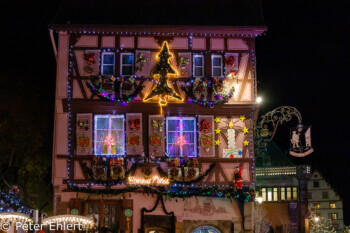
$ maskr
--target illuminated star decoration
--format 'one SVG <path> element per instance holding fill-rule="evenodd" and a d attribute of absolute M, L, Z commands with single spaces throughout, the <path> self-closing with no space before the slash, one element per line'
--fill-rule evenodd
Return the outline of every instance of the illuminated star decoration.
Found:
<path fill-rule="evenodd" d="M 249 131 L 249 129 L 245 127 L 243 129 L 244 134 L 248 133 Z"/>
<path fill-rule="evenodd" d="M 216 135 L 217 134 L 220 134 L 221 132 L 221 130 L 219 128 L 215 130 Z"/>
<path fill-rule="evenodd" d="M 220 118 L 218 117 L 217 117 L 213 120 L 217 123 L 221 122 L 220 121 Z"/>
<path fill-rule="evenodd" d="M 168 79 L 167 75 L 170 74 L 177 74 L 176 70 L 171 66 L 170 61 L 170 60 L 172 56 L 169 51 L 168 47 L 168 43 L 165 41 L 159 54 L 157 55 L 158 61 L 155 68 L 152 73 L 154 76 L 159 75 L 159 81 L 158 81 L 156 86 L 151 90 L 143 100 L 143 101 L 147 101 L 152 99 L 157 96 L 159 97 L 159 103 L 160 107 L 168 105 L 167 104 L 167 102 L 166 97 L 169 96 L 174 98 L 180 101 L 183 101 L 183 98 L 170 87 L 169 87 L 168 83 Z"/>
<path fill-rule="evenodd" d="M 115 143 L 114 138 L 113 140 L 112 136 L 106 136 L 106 140 L 105 138 L 104 143 L 108 145 L 109 146 L 116 144 Z"/>
<path fill-rule="evenodd" d="M 244 146 L 248 146 L 249 145 L 249 141 L 246 140 L 243 142 Z"/>
<path fill-rule="evenodd" d="M 177 139 L 176 144 L 180 145 L 182 147 L 186 142 L 185 136 L 181 136 L 183 137 L 179 136 Z"/>
<path fill-rule="evenodd" d="M 240 118 L 241 121 L 244 121 L 246 119 L 245 115 L 241 115 Z"/>
<path fill-rule="evenodd" d="M 221 142 L 218 140 L 216 140 L 215 143 L 215 145 L 220 145 Z"/>

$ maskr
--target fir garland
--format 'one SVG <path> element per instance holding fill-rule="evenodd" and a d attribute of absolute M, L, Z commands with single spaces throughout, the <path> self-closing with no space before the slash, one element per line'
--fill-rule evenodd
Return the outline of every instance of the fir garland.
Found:
<path fill-rule="evenodd" d="M 157 189 L 153 187 L 149 186 L 130 186 L 126 188 L 122 189 L 101 189 L 97 190 L 86 188 L 74 186 L 69 186 L 69 191 L 74 191 L 79 192 L 101 194 L 110 194 L 117 195 L 126 193 L 130 192 L 141 193 L 149 195 L 157 195 L 166 197 L 167 199 L 182 198 L 182 199 L 199 196 L 208 197 L 218 197 L 234 199 L 238 200 L 241 202 L 247 202 L 251 200 L 254 192 L 254 190 L 247 188 L 241 190 L 235 191 L 231 189 L 222 189 L 218 187 L 213 186 L 208 188 L 190 188 L 186 189 L 178 188 L 172 188 L 165 190 L 163 188 Z"/>
<path fill-rule="evenodd" d="M 219 95 L 219 99 L 211 101 L 205 100 L 207 101 L 202 101 L 197 99 L 193 92 L 193 85 L 188 86 L 190 87 L 182 86 L 181 88 L 186 94 L 190 98 L 188 102 L 189 103 L 195 103 L 201 105 L 199 106 L 208 107 L 213 107 L 222 104 L 227 103 L 230 98 L 232 97 L 235 90 L 235 89 L 236 88 L 232 87 L 227 94 L 220 96 Z"/>

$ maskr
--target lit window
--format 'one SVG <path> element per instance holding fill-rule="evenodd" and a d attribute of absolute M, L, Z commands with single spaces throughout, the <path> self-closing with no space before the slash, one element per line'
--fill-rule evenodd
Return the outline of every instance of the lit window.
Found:
<path fill-rule="evenodd" d="M 220 55 L 212 55 L 212 76 L 215 77 L 222 77 L 223 75 L 223 57 Z"/>
<path fill-rule="evenodd" d="M 267 193 L 267 201 L 272 201 L 272 188 L 267 188 L 268 192 Z"/>
<path fill-rule="evenodd" d="M 315 209 L 320 209 L 320 204 L 319 203 L 315 203 L 314 206 Z"/>
<path fill-rule="evenodd" d="M 133 75 L 134 69 L 134 54 L 132 53 L 121 53 L 121 76 L 125 76 L 125 77 Z"/>
<path fill-rule="evenodd" d="M 284 201 L 285 199 L 285 187 L 281 187 L 281 200 Z"/>
<path fill-rule="evenodd" d="M 293 200 L 297 200 L 298 198 L 298 188 L 297 187 L 293 187 Z"/>
<path fill-rule="evenodd" d="M 104 52 L 102 53 L 102 57 L 101 74 L 104 75 L 114 75 L 115 61 L 115 54 L 110 52 Z"/>
<path fill-rule="evenodd" d="M 315 188 L 319 187 L 319 182 L 317 181 L 315 181 L 314 180 L 313 185 Z"/>
<path fill-rule="evenodd" d="M 312 192 L 309 192 L 308 195 L 308 199 L 312 199 Z"/>
<path fill-rule="evenodd" d="M 278 188 L 273 188 L 273 199 L 274 201 L 278 201 Z"/>
<path fill-rule="evenodd" d="M 262 188 L 261 190 L 262 196 L 262 200 L 265 201 L 266 201 L 266 188 Z"/>
<path fill-rule="evenodd" d="M 220 232 L 217 228 L 210 226 L 202 226 L 197 228 L 193 231 L 191 232 L 193 233 L 220 233 Z"/>
<path fill-rule="evenodd" d="M 325 191 L 326 192 L 322 192 L 322 197 L 325 199 L 329 198 L 329 193 Z"/>
<path fill-rule="evenodd" d="M 167 153 L 172 157 L 183 157 L 186 155 L 189 157 L 197 157 L 196 148 L 197 148 L 196 143 L 196 117 L 166 117 L 167 139 Z"/>
<path fill-rule="evenodd" d="M 331 220 L 337 220 L 338 218 L 338 213 L 330 213 L 330 216 Z"/>
<path fill-rule="evenodd" d="M 204 56 L 202 55 L 193 55 L 193 76 L 196 77 L 204 77 Z"/>
<path fill-rule="evenodd" d="M 94 151 L 95 155 L 124 155 L 124 115 L 95 115 L 94 134 L 95 138 L 94 143 Z"/>
<path fill-rule="evenodd" d="M 331 207 L 332 209 L 336 208 L 336 204 L 334 203 L 330 203 L 329 207 L 330 205 L 330 209 Z"/>
<path fill-rule="evenodd" d="M 291 201 L 292 196 L 291 189 L 291 187 L 287 187 L 287 193 L 286 191 L 287 197 L 288 202 L 290 199 Z"/>

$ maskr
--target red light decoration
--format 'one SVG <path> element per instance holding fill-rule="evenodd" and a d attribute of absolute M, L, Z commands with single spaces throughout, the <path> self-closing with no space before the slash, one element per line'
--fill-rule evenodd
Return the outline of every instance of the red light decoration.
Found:
<path fill-rule="evenodd" d="M 116 144 L 115 143 L 115 142 L 112 137 L 113 136 L 106 136 L 106 139 L 104 141 L 105 144 L 109 146 Z"/>
<path fill-rule="evenodd" d="M 185 136 L 181 136 L 183 137 L 179 136 L 177 139 L 176 144 L 180 145 L 182 147 L 186 142 Z"/>

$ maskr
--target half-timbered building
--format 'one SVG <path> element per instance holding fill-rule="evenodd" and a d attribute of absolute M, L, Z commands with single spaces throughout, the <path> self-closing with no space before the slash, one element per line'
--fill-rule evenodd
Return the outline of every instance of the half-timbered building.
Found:
<path fill-rule="evenodd" d="M 253 232 L 253 202 L 255 182 L 253 127 L 258 115 L 255 47 L 255 38 L 265 32 L 259 0 L 211 1 L 179 0 L 168 6 L 165 1 L 63 1 L 50 27 L 51 38 L 57 58 L 57 68 L 52 181 L 54 186 L 54 214 L 65 214 L 73 211 L 94 217 L 99 227 L 117 228 L 121 232 Z M 241 176 L 243 188 L 238 185 Z"/>

